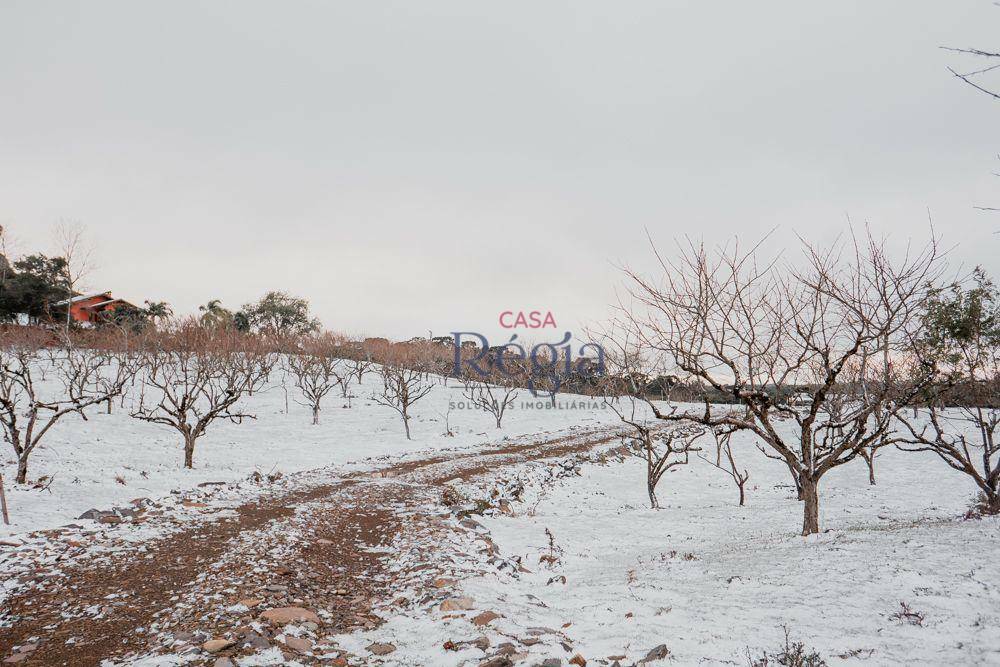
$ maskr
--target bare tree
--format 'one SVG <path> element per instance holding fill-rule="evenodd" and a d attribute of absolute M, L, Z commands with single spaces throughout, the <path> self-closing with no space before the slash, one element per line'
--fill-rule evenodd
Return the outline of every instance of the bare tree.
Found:
<path fill-rule="evenodd" d="M 13 270 L 10 259 L 14 251 L 15 242 L 6 226 L 0 225 L 0 255 L 2 255 L 2 259 L 0 259 L 0 283 L 5 283 L 13 274 Z"/>
<path fill-rule="evenodd" d="M 352 407 L 352 399 L 354 395 L 351 391 L 351 383 L 353 376 L 352 369 L 346 366 L 346 362 L 338 362 L 334 368 L 335 382 L 340 387 L 341 397 L 347 401 L 346 407 Z"/>
<path fill-rule="evenodd" d="M 107 413 L 111 415 L 111 408 L 114 397 L 124 394 L 124 386 L 134 379 L 137 368 L 137 357 L 133 348 L 133 338 L 127 328 L 108 328 L 103 330 L 74 332 L 71 338 L 63 334 L 58 345 L 51 345 L 45 348 L 45 354 L 50 368 L 54 369 L 63 386 L 65 396 L 77 403 L 85 403 L 92 395 L 106 395 Z M 109 377 L 113 377 L 117 391 L 108 393 Z M 86 412 L 82 408 L 77 411 L 82 419 L 87 420 Z"/>
<path fill-rule="evenodd" d="M 374 363 L 366 352 L 365 356 L 347 361 L 350 372 L 348 378 L 353 377 L 358 384 L 362 384 L 364 375 L 374 369 Z"/>
<path fill-rule="evenodd" d="M 983 76 L 1000 68 L 1000 62 L 996 62 L 1000 57 L 1000 51 L 984 50 L 976 48 L 966 48 L 940 47 L 946 50 L 957 53 L 974 57 L 980 60 L 985 60 L 988 64 L 984 67 L 978 67 L 972 71 L 959 72 L 952 67 L 948 67 L 949 72 L 957 78 L 982 93 L 1000 101 L 1000 93 L 988 87 L 981 81 Z"/>
<path fill-rule="evenodd" d="M 2 514 L 3 521 L 5 525 L 9 525 L 10 523 L 3 480 L 2 474 L 0 474 L 0 514 Z"/>
<path fill-rule="evenodd" d="M 397 354 L 393 360 L 388 360 L 377 369 L 382 381 L 382 389 L 374 394 L 372 398 L 376 403 L 393 409 L 399 413 L 403 421 L 407 439 L 411 439 L 410 424 L 410 409 L 412 405 L 425 396 L 433 389 L 433 384 L 426 381 L 424 372 L 413 369 L 410 365 L 411 361 Z"/>
<path fill-rule="evenodd" d="M 113 357 L 102 350 L 70 345 L 67 340 L 57 344 L 48 333 L 34 328 L 16 327 L 5 331 L 0 338 L 0 421 L 6 441 L 12 446 L 18 462 L 16 483 L 26 483 L 29 457 L 52 427 L 65 416 L 75 413 L 82 415 L 87 407 L 109 400 L 122 392 L 130 372 L 124 365 L 115 363 Z M 43 391 L 39 376 L 45 373 L 46 367 L 60 379 L 63 389 L 47 393 Z"/>
<path fill-rule="evenodd" d="M 700 458 L 727 474 L 738 488 L 740 506 L 745 506 L 745 487 L 750 477 L 748 469 L 740 470 L 733 454 L 731 440 L 734 430 L 727 427 L 716 427 L 711 430 L 716 446 L 716 456 L 714 461 L 699 454 Z"/>
<path fill-rule="evenodd" d="M 655 419 L 650 419 L 640 407 L 645 401 L 636 400 L 635 397 L 620 397 L 609 402 L 609 406 L 630 429 L 622 438 L 630 453 L 644 460 L 646 464 L 646 485 L 651 507 L 655 509 L 660 508 L 656 490 L 665 474 L 676 467 L 689 463 L 691 453 L 700 451 L 695 445 L 696 440 L 705 433 L 704 427 L 690 422 L 676 422 L 666 426 L 657 423 Z"/>
<path fill-rule="evenodd" d="M 995 100 L 1000 100 L 1000 89 L 995 85 L 991 85 L 985 80 L 989 76 L 993 76 L 995 81 L 997 72 L 1000 68 L 1000 50 L 992 49 L 941 47 L 945 50 L 965 56 L 971 56 L 977 63 L 974 69 L 966 69 L 961 72 L 952 67 L 948 67 L 949 72 L 954 76 L 969 86 Z M 1000 211 L 997 206 L 974 206 L 978 210 L 990 212 Z"/>
<path fill-rule="evenodd" d="M 68 333 L 71 323 L 71 308 L 74 297 L 82 283 L 93 269 L 93 249 L 87 244 L 85 227 L 81 224 L 62 221 L 55 227 L 55 238 L 59 254 L 65 261 L 65 268 L 64 283 L 67 289 L 65 328 Z"/>
<path fill-rule="evenodd" d="M 884 400 L 893 394 L 892 388 L 906 383 L 905 378 L 899 377 L 893 364 L 889 341 L 883 337 L 876 349 L 864 351 L 859 361 L 848 365 L 848 371 L 857 366 L 856 374 L 846 373 L 849 377 L 843 384 L 844 389 L 841 393 L 845 399 L 839 406 L 836 400 L 832 403 L 837 409 L 831 412 L 838 418 L 855 399 L 858 392 L 863 394 L 862 401 L 868 403 L 873 390 L 877 401 L 882 396 L 882 402 L 877 405 L 876 410 L 884 418 L 892 419 L 891 409 L 884 404 Z M 859 454 L 867 466 L 870 486 L 876 485 L 875 463 L 880 450 L 896 442 L 887 429 L 881 436 L 859 450 Z M 929 367 L 917 372 L 927 374 Z"/>
<path fill-rule="evenodd" d="M 982 493 L 983 498 L 982 509 L 989 513 L 1000 513 L 1000 493 L 997 488 L 1000 483 L 1000 442 L 997 438 L 997 430 L 1000 425 L 1000 411 L 995 407 L 964 406 L 950 411 L 939 405 L 934 405 L 927 409 L 927 422 L 922 424 L 909 417 L 903 417 L 902 421 L 908 429 L 906 439 L 908 444 L 899 446 L 906 451 L 927 451 L 938 455 L 946 464 L 971 478 Z M 971 433 L 967 433 L 966 426 L 972 426 Z"/>
<path fill-rule="evenodd" d="M 603 381 L 602 387 L 608 406 L 629 430 L 621 437 L 630 453 L 646 461 L 646 485 L 651 507 L 655 509 L 659 507 L 656 490 L 664 474 L 678 466 L 689 464 L 690 453 L 701 451 L 693 444 L 706 430 L 693 422 L 677 422 L 664 426 L 656 418 L 658 408 L 650 398 L 650 381 L 653 375 L 646 370 L 656 370 L 662 366 L 662 358 L 646 344 L 631 320 L 617 321 L 607 331 L 591 335 L 603 339 L 606 365 L 608 372 Z"/>
<path fill-rule="evenodd" d="M 496 428 L 500 430 L 502 420 L 508 408 L 515 403 L 518 393 L 518 388 L 512 385 L 503 374 L 497 373 L 487 380 L 480 381 L 470 376 L 463 377 L 463 397 L 476 407 L 490 414 L 495 420 Z"/>
<path fill-rule="evenodd" d="M 143 390 L 138 406 L 131 411 L 134 418 L 171 427 L 182 435 L 184 443 L 184 467 L 192 468 L 196 442 L 216 420 L 226 420 L 236 423 L 255 418 L 238 407 L 239 400 L 265 386 L 275 362 L 275 354 L 268 350 L 260 339 L 227 329 L 200 326 L 195 320 L 185 320 L 163 331 L 153 332 L 144 340 L 142 376 Z"/>
<path fill-rule="evenodd" d="M 873 387 L 837 419 L 830 414 L 829 396 L 848 364 L 887 339 L 892 350 L 902 349 L 910 339 L 939 268 L 937 248 L 934 242 L 893 262 L 883 243 L 868 236 L 821 250 L 804 243 L 800 262 L 759 261 L 760 244 L 744 252 L 737 244 L 710 255 L 702 245 L 681 246 L 676 260 L 668 261 L 658 254 L 663 272 L 662 280 L 654 281 L 629 271 L 631 294 L 640 306 L 622 310 L 648 346 L 674 360 L 686 380 L 696 381 L 720 395 L 728 395 L 732 405 L 705 403 L 704 407 L 661 411 L 653 404 L 655 416 L 666 421 L 693 421 L 712 428 L 725 427 L 750 431 L 787 466 L 804 502 L 802 534 L 819 532 L 819 482 L 827 472 L 856 458 L 861 449 L 879 440 L 892 425 L 891 417 L 929 381 L 929 373 L 920 374 L 909 386 Z"/>
<path fill-rule="evenodd" d="M 446 413 L 437 413 L 442 417 L 444 421 L 444 431 L 441 436 L 448 437 L 454 437 L 455 434 L 450 425 L 450 415 L 452 408 L 451 403 L 449 403 L 446 409 Z"/>
<path fill-rule="evenodd" d="M 312 412 L 312 425 L 318 425 L 322 401 L 327 394 L 344 380 L 337 373 L 339 360 L 333 356 L 337 343 L 328 335 L 312 335 L 301 338 L 298 344 L 300 352 L 285 355 L 285 368 L 291 375 L 304 400 L 301 404 L 308 406 Z"/>

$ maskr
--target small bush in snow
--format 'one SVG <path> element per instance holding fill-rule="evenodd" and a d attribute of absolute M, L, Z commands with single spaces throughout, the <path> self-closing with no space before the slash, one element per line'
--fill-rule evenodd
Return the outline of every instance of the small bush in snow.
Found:
<path fill-rule="evenodd" d="M 547 552 L 539 557 L 539 562 L 544 563 L 551 568 L 560 563 L 563 549 L 556 544 L 553 533 L 546 527 L 545 532 L 548 542 Z"/>
<path fill-rule="evenodd" d="M 747 658 L 749 667 L 826 667 L 827 663 L 816 651 L 810 648 L 806 648 L 803 642 L 791 642 L 789 630 L 785 627 L 785 640 L 782 648 L 774 652 L 764 652 L 756 658 L 751 655 L 749 648 L 747 650 Z"/>
<path fill-rule="evenodd" d="M 925 619 L 925 614 L 921 612 L 914 610 L 906 603 L 901 601 L 899 610 L 890 615 L 890 619 L 898 621 L 901 624 L 906 624 L 922 626 Z"/>

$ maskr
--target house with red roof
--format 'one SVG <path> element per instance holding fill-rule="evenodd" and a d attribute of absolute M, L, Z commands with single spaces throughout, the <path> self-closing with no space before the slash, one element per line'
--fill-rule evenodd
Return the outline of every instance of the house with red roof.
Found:
<path fill-rule="evenodd" d="M 117 309 L 123 307 L 137 309 L 135 305 L 122 299 L 116 298 L 109 291 L 89 294 L 82 294 L 69 299 L 53 303 L 53 307 L 64 308 L 68 305 L 71 319 L 79 324 L 92 326 L 105 320 Z"/>

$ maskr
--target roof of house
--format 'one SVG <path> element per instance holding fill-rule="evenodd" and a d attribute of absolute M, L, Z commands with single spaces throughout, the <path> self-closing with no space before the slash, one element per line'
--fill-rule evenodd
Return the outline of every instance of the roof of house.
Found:
<path fill-rule="evenodd" d="M 85 306 L 88 308 L 97 308 L 108 305 L 114 303 L 123 303 L 128 305 L 132 305 L 122 299 L 112 298 L 96 303 Z"/>
<path fill-rule="evenodd" d="M 68 303 L 75 303 L 92 299 L 98 297 L 104 297 L 107 299 L 111 298 L 111 291 L 100 292 L 75 296 L 70 299 L 64 299 L 53 303 L 53 305 L 65 305 Z"/>

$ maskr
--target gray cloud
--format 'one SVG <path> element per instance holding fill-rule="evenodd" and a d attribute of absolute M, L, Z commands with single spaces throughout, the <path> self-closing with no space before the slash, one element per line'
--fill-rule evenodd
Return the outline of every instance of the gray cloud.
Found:
<path fill-rule="evenodd" d="M 46 245 L 53 221 L 68 217 L 85 223 L 101 249 L 92 287 L 113 289 L 135 299 L 166 299 L 185 312 L 215 296 L 234 306 L 275 288 L 309 297 L 327 327 L 400 337 L 462 328 L 494 332 L 501 309 L 552 309 L 562 329 L 604 316 L 619 278 L 616 263 L 652 267 L 644 230 L 665 244 L 684 233 L 718 242 L 735 233 L 751 239 L 777 227 L 774 244 L 790 243 L 795 231 L 825 241 L 844 231 L 846 216 L 900 240 L 925 236 L 928 208 L 948 243 L 959 243 L 952 260 L 1000 270 L 995 250 L 1000 218 L 974 211 L 973 204 L 999 204 L 996 104 L 949 77 L 945 65 L 969 63 L 936 47 L 992 44 L 1000 12 L 988 2 L 643 2 L 479 3 L 41 2 L 32 0 L 0 6 L 0 217 L 29 247 Z"/>

